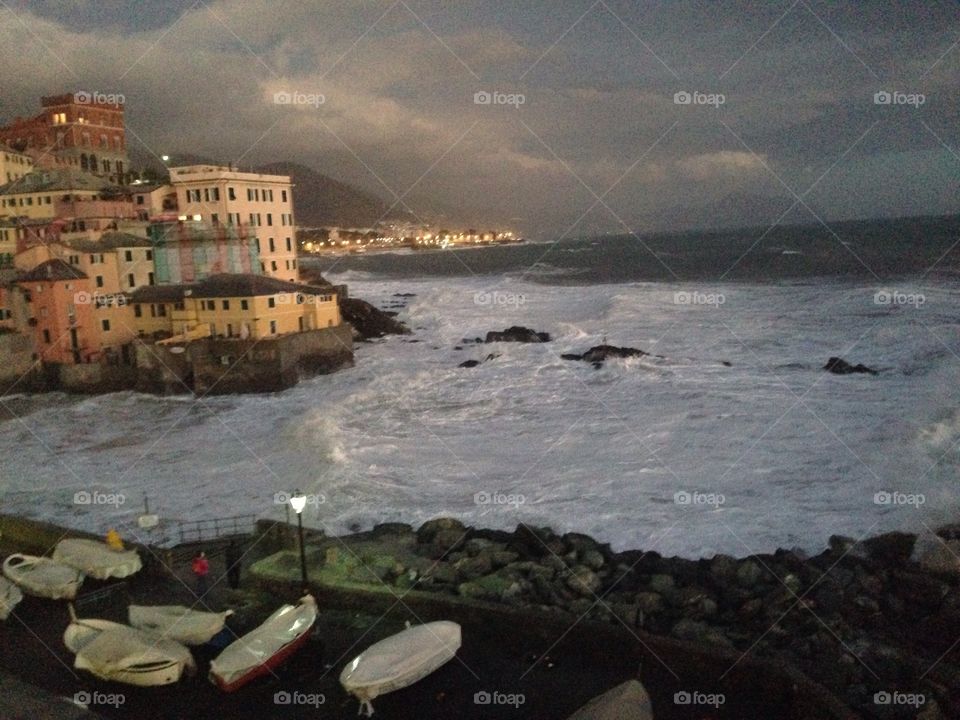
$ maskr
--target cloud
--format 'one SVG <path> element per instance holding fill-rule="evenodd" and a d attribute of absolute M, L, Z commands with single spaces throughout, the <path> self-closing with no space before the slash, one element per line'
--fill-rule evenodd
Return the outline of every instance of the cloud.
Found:
<path fill-rule="evenodd" d="M 753 178 L 765 171 L 766 157 L 746 152 L 724 150 L 717 152 L 697 155 L 677 161 L 677 166 L 683 176 L 699 181 L 722 180 L 736 180 Z"/>

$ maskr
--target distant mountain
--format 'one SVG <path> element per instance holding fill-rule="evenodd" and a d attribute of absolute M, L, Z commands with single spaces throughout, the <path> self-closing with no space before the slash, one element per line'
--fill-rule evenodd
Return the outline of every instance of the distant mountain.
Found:
<path fill-rule="evenodd" d="M 378 196 L 346 183 L 341 182 L 299 163 L 280 161 L 252 167 L 241 167 L 242 170 L 272 174 L 290 175 L 294 184 L 293 197 L 297 224 L 301 227 L 336 226 L 355 227 L 367 227 L 379 220 L 391 219 L 408 220 L 414 219 L 400 207 L 389 210 L 390 204 Z M 182 153 L 171 154 L 166 164 L 151 154 L 138 153 L 131 148 L 130 157 L 132 167 L 147 170 L 156 177 L 167 176 L 167 167 L 197 164 L 227 164 L 227 162 L 197 155 Z"/>
<path fill-rule="evenodd" d="M 401 206 L 390 209 L 390 204 L 377 196 L 348 184 L 336 180 L 302 164 L 291 162 L 275 162 L 255 167 L 255 171 L 264 173 L 290 175 L 294 184 L 293 194 L 297 224 L 301 227 L 312 227 L 333 225 L 351 227 L 367 227 L 379 220 L 392 219 L 411 219 Z"/>

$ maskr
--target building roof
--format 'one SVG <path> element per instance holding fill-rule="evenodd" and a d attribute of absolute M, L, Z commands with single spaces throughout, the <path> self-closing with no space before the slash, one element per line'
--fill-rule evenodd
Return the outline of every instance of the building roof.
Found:
<path fill-rule="evenodd" d="M 85 252 L 99 252 L 113 250 L 120 248 L 142 247 L 149 248 L 153 247 L 152 243 L 146 238 L 129 233 L 114 230 L 105 232 L 99 239 L 93 240 L 81 238 L 65 241 L 72 247 Z"/>
<path fill-rule="evenodd" d="M 178 302 L 186 297 L 203 298 L 220 298 L 269 296 L 284 293 L 299 293 L 312 295 L 335 294 L 335 289 L 331 286 L 315 286 L 289 282 L 261 275 L 249 274 L 216 274 L 196 283 L 176 285 L 161 285 L 140 287 L 132 292 L 132 302 L 137 303 L 162 302 Z"/>
<path fill-rule="evenodd" d="M 99 192 L 107 190 L 115 186 L 104 178 L 70 168 L 35 170 L 0 187 L 0 195 L 5 195 L 51 191 L 65 191 L 82 190 Z"/>
<path fill-rule="evenodd" d="M 86 279 L 88 276 L 78 269 L 59 259 L 52 259 L 38 265 L 28 272 L 22 275 L 18 278 L 18 282 L 57 281 L 61 281 L 81 279 Z"/>

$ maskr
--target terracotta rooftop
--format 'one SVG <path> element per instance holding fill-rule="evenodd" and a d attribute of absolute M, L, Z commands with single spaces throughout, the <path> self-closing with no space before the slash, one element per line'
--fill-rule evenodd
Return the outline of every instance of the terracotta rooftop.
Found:
<path fill-rule="evenodd" d="M 149 302 L 169 302 L 178 301 L 188 296 L 199 298 L 251 297 L 276 295 L 283 293 L 299 293 L 312 295 L 335 294 L 333 286 L 317 286 L 288 282 L 261 275 L 249 274 L 218 274 L 192 284 L 147 286 L 136 289 L 132 294 L 132 301 L 136 303 Z"/>
<path fill-rule="evenodd" d="M 80 279 L 85 279 L 88 277 L 84 273 L 60 259 L 52 259 L 40 264 L 18 278 L 18 282 L 33 282 L 62 281 Z"/>

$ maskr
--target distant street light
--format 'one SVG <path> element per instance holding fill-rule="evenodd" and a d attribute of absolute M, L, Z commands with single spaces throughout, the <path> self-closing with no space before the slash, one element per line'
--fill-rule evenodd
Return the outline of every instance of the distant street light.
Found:
<path fill-rule="evenodd" d="M 168 162 L 170 158 L 169 155 L 163 155 L 162 154 L 161 159 L 163 162 Z"/>
<path fill-rule="evenodd" d="M 302 582 L 304 592 L 307 592 L 308 581 L 306 563 L 304 539 L 302 520 L 302 513 L 305 507 L 307 501 L 306 497 L 298 488 L 290 498 L 290 503 L 297 515 Z"/>

